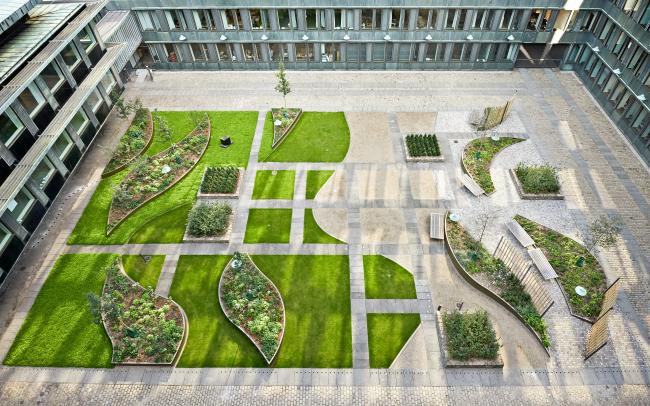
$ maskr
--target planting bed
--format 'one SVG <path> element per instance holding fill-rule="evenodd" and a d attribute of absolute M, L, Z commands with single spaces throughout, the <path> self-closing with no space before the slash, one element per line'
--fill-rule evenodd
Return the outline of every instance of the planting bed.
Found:
<path fill-rule="evenodd" d="M 466 273 L 476 283 L 505 301 L 537 334 L 545 348 L 550 345 L 545 322 L 533 305 L 530 295 L 524 291 L 524 287 L 520 280 L 508 269 L 502 261 L 493 257 L 482 244 L 472 238 L 470 234 L 457 222 L 452 222 L 447 214 L 446 219 L 446 240 L 451 250 L 452 257 L 456 259 L 458 263 L 463 269 L 458 271 Z"/>
<path fill-rule="evenodd" d="M 464 169 L 481 187 L 487 194 L 494 192 L 494 186 L 490 174 L 490 166 L 493 159 L 498 152 L 509 146 L 525 140 L 521 138 L 507 137 L 502 137 L 497 140 L 487 137 L 483 137 L 472 140 L 465 146 L 462 157 L 462 164 Z"/>
<path fill-rule="evenodd" d="M 272 108 L 271 111 L 274 128 L 272 148 L 276 148 L 295 126 L 299 119 L 302 113 L 302 109 L 298 108 Z M 276 127 L 275 123 L 278 119 L 282 124 Z"/>
<path fill-rule="evenodd" d="M 181 308 L 170 299 L 162 297 L 154 293 L 153 288 L 144 288 L 133 281 L 123 271 L 119 258 L 111 265 L 106 268 L 106 279 L 101 298 L 91 295 L 89 299 L 91 310 L 95 315 L 99 314 L 113 346 L 112 362 L 118 364 L 171 364 L 181 348 L 187 324 Z"/>
<path fill-rule="evenodd" d="M 263 356 L 268 364 L 272 362 L 280 347 L 284 333 L 285 319 L 285 312 L 283 300 L 278 290 L 271 280 L 262 273 L 248 256 L 236 253 L 222 274 L 219 284 L 218 294 L 221 307 L 228 319 L 249 337 Z"/>
<path fill-rule="evenodd" d="M 499 354 L 499 346 L 493 326 L 487 314 L 483 309 L 478 311 L 462 313 L 458 311 L 443 314 L 439 319 L 439 328 L 442 338 L 445 355 L 445 367 L 475 367 L 479 366 L 492 367 L 503 367 L 503 362 Z"/>
<path fill-rule="evenodd" d="M 205 169 L 198 195 L 199 198 L 204 197 L 237 197 L 239 188 L 243 177 L 243 169 L 232 165 L 218 165 L 220 166 L 209 167 Z"/>
<path fill-rule="evenodd" d="M 601 310 L 604 293 L 607 287 L 604 270 L 596 258 L 583 246 L 574 240 L 524 217 L 517 215 L 515 219 L 533 239 L 537 247 L 542 250 L 557 273 L 559 282 L 569 303 L 572 312 L 579 316 L 593 320 L 597 318 Z M 575 292 L 575 286 L 583 286 L 587 291 L 586 296 L 582 297 Z M 581 268 L 577 264 L 579 257 L 585 258 L 584 264 Z"/>
<path fill-rule="evenodd" d="M 107 234 L 110 234 L 112 230 L 138 208 L 161 194 L 183 178 L 196 164 L 206 150 L 210 137 L 210 121 L 206 115 L 206 119 L 186 137 L 168 149 L 154 156 L 146 158 L 133 169 L 121 182 L 114 192 L 108 216 Z"/>
<path fill-rule="evenodd" d="M 519 163 L 515 169 L 510 170 L 511 176 L 515 184 L 517 191 L 522 199 L 538 200 L 543 199 L 560 200 L 564 198 L 560 193 L 560 183 L 557 168 L 551 166 L 547 164 L 541 165 L 528 165 L 524 163 Z"/>
<path fill-rule="evenodd" d="M 228 203 L 221 201 L 198 201 L 189 213 L 187 223 L 187 228 L 184 236 L 183 241 L 194 241 L 227 242 L 229 239 L 229 235 L 232 228 L 232 224 L 234 216 L 232 207 Z"/>
<path fill-rule="evenodd" d="M 145 108 L 139 108 L 136 112 L 130 126 L 127 131 L 121 138 L 109 162 L 106 166 L 102 174 L 103 177 L 107 177 L 124 169 L 147 149 L 153 138 L 153 124 L 151 112 Z"/>
<path fill-rule="evenodd" d="M 437 138 L 435 134 L 410 134 L 405 136 L 404 140 L 406 155 L 406 160 L 410 162 L 441 161 L 444 159 L 441 154 Z"/>

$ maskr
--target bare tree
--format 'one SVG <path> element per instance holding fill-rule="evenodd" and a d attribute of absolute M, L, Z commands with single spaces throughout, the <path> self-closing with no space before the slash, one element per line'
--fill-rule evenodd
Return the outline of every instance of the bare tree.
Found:
<path fill-rule="evenodd" d="M 497 216 L 501 209 L 491 207 L 487 198 L 479 198 L 479 202 L 478 205 L 479 209 L 478 213 L 475 217 L 474 221 L 479 231 L 479 237 L 476 242 L 475 253 L 478 254 L 487 228 L 492 220 Z"/>

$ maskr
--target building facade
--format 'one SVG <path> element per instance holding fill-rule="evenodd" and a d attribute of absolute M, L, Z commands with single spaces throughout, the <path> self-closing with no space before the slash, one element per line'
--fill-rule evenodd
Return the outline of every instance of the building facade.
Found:
<path fill-rule="evenodd" d="M 55 198 L 104 123 L 112 107 L 110 94 L 123 88 L 119 73 L 120 60 L 128 49 L 128 43 L 106 43 L 98 33 L 97 25 L 107 1 L 60 3 L 42 3 L 32 0 L 8 0 L 0 9 L 0 100 L 0 280 L 2 284 Z"/>

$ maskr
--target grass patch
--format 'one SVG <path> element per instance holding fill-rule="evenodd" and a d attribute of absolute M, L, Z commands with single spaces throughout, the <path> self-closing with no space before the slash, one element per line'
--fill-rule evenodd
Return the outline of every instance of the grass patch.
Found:
<path fill-rule="evenodd" d="M 68 254 L 60 256 L 40 291 L 4 361 L 5 365 L 55 367 L 94 367 L 107 368 L 111 367 L 112 346 L 103 326 L 93 323 L 93 318 L 89 310 L 86 294 L 90 291 L 100 296 L 106 275 L 105 268 L 113 263 L 117 256 L 110 254 Z"/>
<path fill-rule="evenodd" d="M 223 164 L 230 164 L 246 168 L 257 119 L 258 112 L 208 112 L 212 125 L 211 139 L 206 152 L 199 162 L 187 176 L 160 196 L 140 208 L 114 230 L 108 238 L 105 234 L 107 217 L 114 187 L 119 184 L 128 171 L 123 171 L 100 182 L 69 239 L 67 244 L 95 244 L 106 245 L 127 243 L 129 239 L 140 227 L 156 218 L 163 223 L 174 221 L 171 210 L 185 204 L 194 203 L 205 167 Z M 167 119 L 171 128 L 174 141 L 184 137 L 195 127 L 188 111 L 182 112 L 158 112 Z M 153 143 L 145 154 L 152 155 L 169 147 L 169 142 L 163 139 L 155 133 Z M 233 145 L 225 149 L 219 146 L 219 138 L 227 134 L 233 138 Z M 166 232 L 158 240 L 158 235 L 150 234 L 151 240 L 140 240 L 141 243 L 165 243 L 164 238 L 170 238 Z M 182 237 L 182 233 L 176 233 L 180 229 L 175 229 L 174 238 Z M 166 212 L 165 219 L 157 217 Z M 138 238 L 144 238 L 148 235 L 144 234 Z"/>
<path fill-rule="evenodd" d="M 271 149 L 273 137 L 273 122 L 270 111 L 267 115 L 263 135 L 262 143 L 259 155 L 261 162 L 341 162 L 347 153 L 350 141 L 350 132 L 343 112 L 303 112 L 299 121 L 288 136 L 275 150 Z"/>
<path fill-rule="evenodd" d="M 367 318 L 368 342 L 371 368 L 389 368 L 394 360 L 420 323 L 420 314 L 384 314 L 368 313 Z"/>
<path fill-rule="evenodd" d="M 434 134 L 410 134 L 406 136 L 406 145 L 408 149 L 408 152 L 411 157 L 436 157 L 440 156 L 440 151 L 436 135 Z"/>
<path fill-rule="evenodd" d="M 250 209 L 244 239 L 244 243 L 289 243 L 290 239 L 290 234 L 292 213 L 292 209 Z"/>
<path fill-rule="evenodd" d="M 145 262 L 142 255 L 122 255 L 122 263 L 125 271 L 129 277 L 144 287 L 151 287 L 155 289 L 164 263 L 165 257 L 164 255 L 151 255 L 149 262 Z"/>
<path fill-rule="evenodd" d="M 140 243 L 142 244 L 147 243 L 182 243 L 186 227 L 187 219 L 192 206 L 190 202 L 181 206 L 159 215 L 137 229 L 131 236 L 127 243 L 135 244 Z"/>
<path fill-rule="evenodd" d="M 447 350 L 451 359 L 466 361 L 472 359 L 478 359 L 493 360 L 498 356 L 499 345 L 496 339 L 496 334 L 486 311 L 480 309 L 479 311 L 462 313 L 457 311 L 443 314 L 443 324 L 445 332 L 445 338 Z"/>
<path fill-rule="evenodd" d="M 533 330 L 537 332 L 544 346 L 548 347 L 550 343 L 545 322 L 533 305 L 530 295 L 525 292 L 523 284 L 506 266 L 502 261 L 493 257 L 482 244 L 472 238 L 470 234 L 457 222 L 452 222 L 447 215 L 446 220 L 447 232 L 446 236 L 455 256 L 469 274 L 480 274 L 488 280 L 489 288 L 511 305 Z"/>
<path fill-rule="evenodd" d="M 525 139 L 509 137 L 501 137 L 497 142 L 488 137 L 482 137 L 470 141 L 464 148 L 462 159 L 465 167 L 469 174 L 481 187 L 486 193 L 490 193 L 494 191 L 494 186 L 490 174 L 490 168 L 491 162 L 496 154 L 505 148 L 519 142 Z"/>
<path fill-rule="evenodd" d="M 515 173 L 522 185 L 523 190 L 525 193 L 536 194 L 545 194 L 560 193 L 560 185 L 558 171 L 558 169 L 548 164 L 540 165 L 530 165 L 520 162 L 515 169 Z"/>
<path fill-rule="evenodd" d="M 306 199 L 314 199 L 319 191 L 322 187 L 332 175 L 335 172 L 332 170 L 310 170 L 307 172 L 306 187 Z"/>
<path fill-rule="evenodd" d="M 344 242 L 339 240 L 322 230 L 315 220 L 313 214 L 313 210 L 310 208 L 305 208 L 303 243 L 308 244 L 314 243 L 315 244 L 344 244 Z"/>
<path fill-rule="evenodd" d="M 574 240 L 517 214 L 515 219 L 529 234 L 536 244 L 544 253 L 558 275 L 559 280 L 573 312 L 581 316 L 594 319 L 598 316 L 601 310 L 604 293 L 607 287 L 606 277 L 600 264 L 594 256 L 584 247 Z M 587 295 L 581 298 L 575 291 L 575 286 L 583 286 L 587 291 Z M 578 267 L 576 263 L 580 257 L 585 257 L 584 267 Z"/>
<path fill-rule="evenodd" d="M 277 199 L 292 200 L 294 195 L 295 175 L 295 170 L 258 170 L 256 173 L 254 188 L 252 196 L 252 199 Z"/>
<path fill-rule="evenodd" d="M 365 287 L 366 299 L 417 299 L 413 275 L 407 270 L 395 262 L 381 255 L 363 255 Z"/>
<path fill-rule="evenodd" d="M 284 300 L 286 315 L 286 324 L 284 340 L 273 366 L 285 368 L 350 368 L 352 364 L 351 317 L 349 293 L 349 266 L 347 256 L 252 256 L 253 261 L 276 285 Z M 178 367 L 264 367 L 266 363 L 248 338 L 227 320 L 220 308 L 216 295 L 219 278 L 231 256 L 181 256 L 171 289 L 171 295 L 184 309 L 187 314 L 190 326 L 188 341 Z"/>

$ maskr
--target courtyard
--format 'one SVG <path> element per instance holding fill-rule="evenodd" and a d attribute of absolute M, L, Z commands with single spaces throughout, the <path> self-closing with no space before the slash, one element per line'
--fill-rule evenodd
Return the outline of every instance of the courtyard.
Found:
<path fill-rule="evenodd" d="M 115 401 L 133 396 L 145 402 L 176 395 L 164 392 L 173 385 L 198 396 L 218 386 L 233 403 L 250 403 L 252 398 L 282 401 L 280 393 L 309 402 L 418 402 L 470 402 L 492 396 L 522 403 L 598 403 L 647 401 L 650 315 L 650 183 L 647 170 L 573 74 L 544 69 L 506 72 L 288 73 L 292 88 L 287 105 L 304 111 L 282 144 L 272 149 L 274 124 L 270 111 L 284 103 L 274 90 L 275 76 L 266 72 L 155 72 L 153 83 L 139 76 L 125 88 L 124 99 L 140 98 L 143 105 L 168 121 L 172 137 L 165 138 L 157 125 L 144 156 L 157 156 L 197 128 L 197 113 L 210 123 L 206 147 L 191 168 L 150 201 L 145 201 L 108 228 L 116 186 L 128 182 L 129 169 L 101 176 L 129 122 L 112 115 L 78 169 L 72 175 L 17 265 L 17 277 L 0 301 L 0 319 L 5 327 L 0 343 L 0 401 L 30 400 L 75 398 L 82 403 L 90 391 Z M 106 266 L 119 257 L 129 278 L 165 297 L 170 297 L 183 309 L 189 327 L 175 366 L 112 365 L 110 340 L 101 326 L 94 323 L 85 295 L 102 293 Z M 551 305 L 530 318 L 513 301 L 494 299 L 463 277 L 458 267 L 471 267 L 474 255 L 492 256 L 503 238 L 525 254 L 505 224 L 516 217 L 545 252 L 560 275 L 558 281 L 539 279 Z M 245 253 L 276 288 L 283 301 L 283 332 L 278 352 L 270 365 L 218 305 L 220 280 L 235 252 Z M 585 255 L 590 276 L 579 282 L 599 294 L 620 277 L 619 297 L 607 320 L 608 343 L 586 361 L 584 355 L 588 332 L 601 309 L 601 297 L 590 307 L 571 302 L 564 287 L 564 263 L 556 262 L 537 225 L 582 242 L 589 223 L 601 215 L 622 216 L 622 236 L 612 248 Z M 503 368 L 449 368 L 441 325 L 442 313 L 485 311 L 493 328 Z M 205 169 L 227 165 L 241 169 L 238 195 L 224 199 L 232 211 L 226 233 L 214 241 L 187 239 L 186 221 L 203 190 Z M 464 154 L 479 135 L 470 124 L 472 112 L 502 104 L 515 95 L 507 120 L 484 135 L 498 140 L 517 139 L 493 152 L 486 148 L 473 159 L 488 158 L 475 179 L 489 193 L 476 198 L 462 184 Z M 556 168 L 563 200 L 522 200 L 509 173 L 521 162 Z M 479 244 L 465 255 L 463 247 L 429 238 L 431 213 L 449 218 Z M 406 134 L 435 134 L 441 160 L 410 162 L 406 158 Z M 504 296 L 480 270 L 472 277 Z M 231 137 L 232 146 L 221 148 L 222 137 Z M 309 388 L 306 394 L 295 394 L 298 387 Z M 43 391 L 25 387 L 32 381 Z"/>

